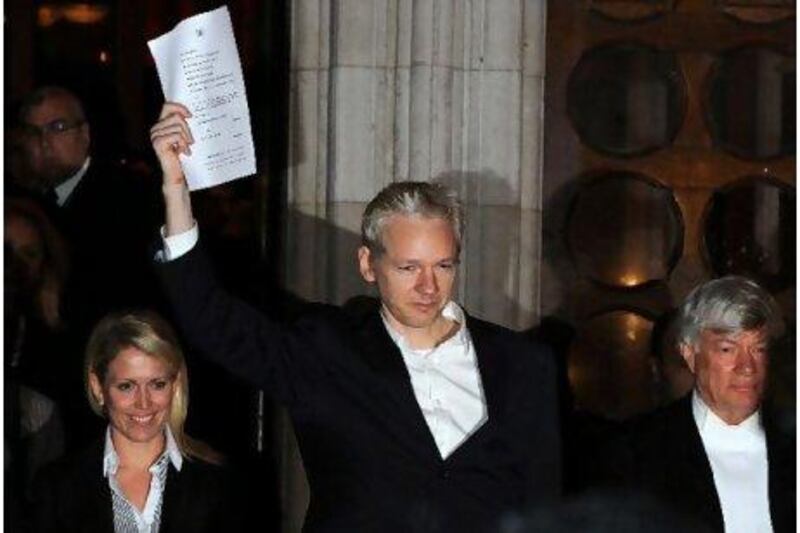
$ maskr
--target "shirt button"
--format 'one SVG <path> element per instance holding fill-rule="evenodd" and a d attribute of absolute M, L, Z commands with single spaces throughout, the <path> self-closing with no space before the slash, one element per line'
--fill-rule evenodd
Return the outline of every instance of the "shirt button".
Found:
<path fill-rule="evenodd" d="M 446 480 L 450 478 L 450 473 L 449 469 L 445 468 L 441 468 L 440 473 L 440 478 L 444 480 Z"/>

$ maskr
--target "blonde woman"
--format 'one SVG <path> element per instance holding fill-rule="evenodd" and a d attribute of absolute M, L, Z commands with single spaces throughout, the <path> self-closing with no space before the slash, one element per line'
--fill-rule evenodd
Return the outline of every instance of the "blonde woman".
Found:
<path fill-rule="evenodd" d="M 229 472 L 219 464 L 219 457 L 208 448 L 184 434 L 184 425 L 188 408 L 188 377 L 185 361 L 171 326 L 150 311 L 107 315 L 95 328 L 88 342 L 85 364 L 86 391 L 91 408 L 109 422 L 103 439 L 77 456 L 56 464 L 39 481 L 35 520 L 38 531 L 155 532 L 179 531 L 184 532 L 236 531 L 242 517 L 239 507 L 241 502 Z"/>

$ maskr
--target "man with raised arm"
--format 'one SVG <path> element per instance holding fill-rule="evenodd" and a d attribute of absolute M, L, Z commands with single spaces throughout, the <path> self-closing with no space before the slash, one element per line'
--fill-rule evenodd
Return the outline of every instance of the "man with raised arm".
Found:
<path fill-rule="evenodd" d="M 357 265 L 364 280 L 377 285 L 381 301 L 359 309 L 311 304 L 299 320 L 288 326 L 275 323 L 230 295 L 215 281 L 202 250 L 178 153 L 189 153 L 193 140 L 185 120 L 190 114 L 184 106 L 167 102 L 150 136 L 162 168 L 166 216 L 163 257 L 158 267 L 178 319 L 189 341 L 202 353 L 271 393 L 290 412 L 312 491 L 304 531 L 456 532 L 495 531 L 516 513 L 556 498 L 560 491 L 560 460 L 554 363 L 549 352 L 516 333 L 469 316 L 451 297 L 458 263 L 463 224 L 461 206 L 453 193 L 444 187 L 420 182 L 400 182 L 389 185 L 368 204 L 362 222 L 362 245 L 357 252 Z"/>

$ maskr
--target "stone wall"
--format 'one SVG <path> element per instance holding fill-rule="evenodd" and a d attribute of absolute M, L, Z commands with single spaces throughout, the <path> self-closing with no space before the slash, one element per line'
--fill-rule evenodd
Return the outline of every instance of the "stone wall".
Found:
<path fill-rule="evenodd" d="M 411 179 L 444 181 L 459 190 L 467 206 L 467 225 L 457 296 L 471 314 L 518 329 L 531 327 L 539 317 L 541 189 L 545 21 L 545 0 L 462 1 L 456 0 L 294 0 L 291 11 L 290 146 L 288 173 L 285 284 L 304 298 L 337 303 L 368 290 L 357 274 L 355 252 L 359 242 L 360 216 L 367 202 L 389 182 Z M 286 445 L 284 503 L 292 509 L 284 530 L 295 531 L 302 519 L 304 480 L 296 469 L 297 451 Z"/>

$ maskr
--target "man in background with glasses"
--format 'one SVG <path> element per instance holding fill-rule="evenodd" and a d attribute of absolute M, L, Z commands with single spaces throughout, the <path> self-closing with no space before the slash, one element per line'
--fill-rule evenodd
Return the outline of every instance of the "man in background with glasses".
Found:
<path fill-rule="evenodd" d="M 89 155 L 90 141 L 90 127 L 86 119 L 82 104 L 72 93 L 60 87 L 44 87 L 32 93 L 25 101 L 20 111 L 20 126 L 29 173 L 27 177 L 29 188 L 51 195 L 59 206 L 63 206 L 86 173 L 91 162 Z"/>
<path fill-rule="evenodd" d="M 62 87 L 46 86 L 36 89 L 24 98 L 19 108 L 15 133 L 19 159 L 12 185 L 5 189 L 6 197 L 25 196 L 38 200 L 67 241 L 70 254 L 70 271 L 64 286 L 63 313 L 72 340 L 64 351 L 75 360 L 75 381 L 80 382 L 81 352 L 91 327 L 100 317 L 115 309 L 157 305 L 157 285 L 150 271 L 148 250 L 152 233 L 158 226 L 153 202 L 160 198 L 157 182 L 144 179 L 94 145 L 91 127 L 82 103 L 74 93 Z M 98 116 L 107 109 L 96 109 Z"/>

